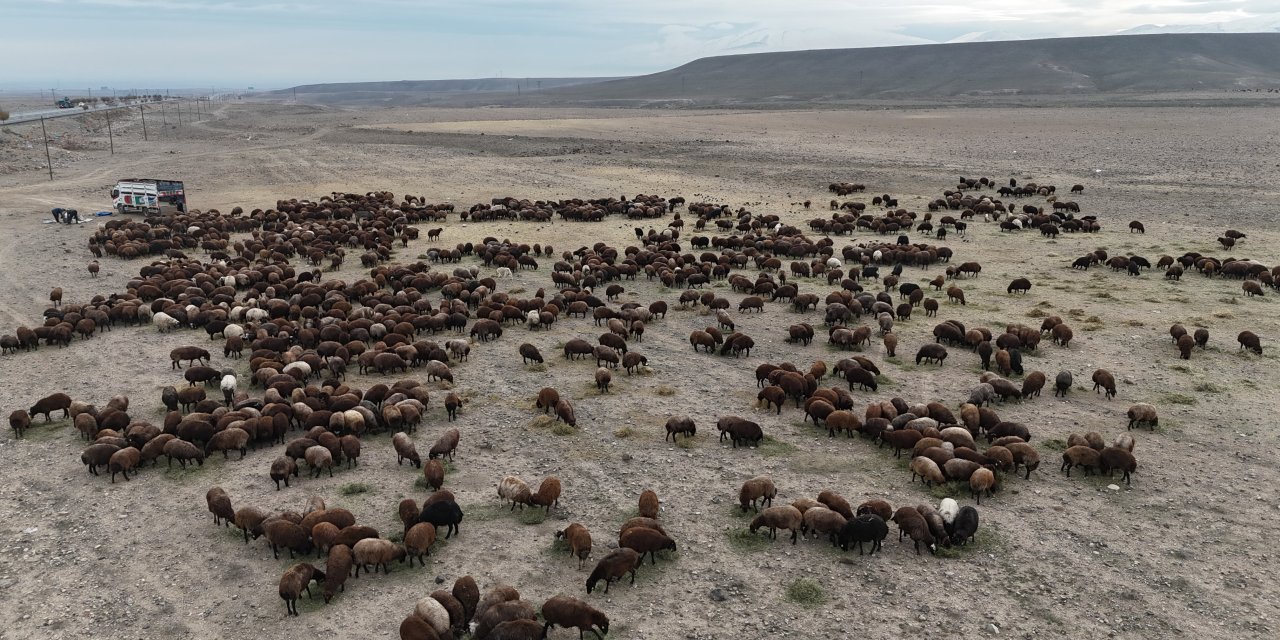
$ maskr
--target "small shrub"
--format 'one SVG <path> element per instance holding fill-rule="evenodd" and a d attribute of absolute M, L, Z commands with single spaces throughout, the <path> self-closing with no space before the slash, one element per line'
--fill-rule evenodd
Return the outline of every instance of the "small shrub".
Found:
<path fill-rule="evenodd" d="M 542 429 L 549 428 L 558 422 L 557 418 L 553 416 L 545 414 L 541 414 L 534 417 L 530 424 L 530 427 L 536 429 Z"/>
<path fill-rule="evenodd" d="M 551 432 L 555 435 L 562 436 L 574 435 L 578 433 L 578 429 L 575 427 L 563 422 L 558 422 L 551 428 Z"/>
<path fill-rule="evenodd" d="M 519 512 L 518 520 L 525 525 L 535 525 L 540 524 L 546 520 L 546 513 L 544 509 L 538 508 L 527 508 Z"/>
<path fill-rule="evenodd" d="M 805 578 L 799 578 L 787 585 L 786 590 L 786 599 L 803 607 L 810 608 L 818 607 L 826 602 L 826 595 L 821 585 L 813 580 Z"/>
<path fill-rule="evenodd" d="M 1042 446 L 1048 449 L 1061 451 L 1066 449 L 1066 442 L 1059 438 L 1055 438 L 1044 441 Z"/>
<path fill-rule="evenodd" d="M 788 455 L 798 450 L 797 447 L 789 443 L 777 440 L 770 436 L 765 436 L 760 443 L 757 449 L 760 454 L 767 457 L 771 457 Z"/>
<path fill-rule="evenodd" d="M 549 370 L 545 363 L 532 363 L 525 366 L 525 370 L 532 372 L 545 372 Z"/>
<path fill-rule="evenodd" d="M 1186 365 L 1179 364 L 1175 364 L 1168 367 L 1172 370 L 1190 374 L 1192 372 L 1191 368 Z"/>
<path fill-rule="evenodd" d="M 1085 315 L 1085 310 L 1077 308 L 1073 308 L 1068 310 L 1068 315 L 1072 317 L 1079 317 Z"/>
<path fill-rule="evenodd" d="M 615 430 L 613 435 L 617 438 L 628 438 L 635 434 L 635 430 L 628 426 L 625 426 Z"/>
<path fill-rule="evenodd" d="M 1229 311 L 1225 310 L 1214 311 L 1212 315 L 1216 318 L 1223 319 L 1231 319 L 1235 318 L 1234 314 Z"/>
<path fill-rule="evenodd" d="M 1031 318 L 1042 318 L 1047 317 L 1048 313 L 1039 308 L 1034 308 L 1028 312 L 1024 315 Z"/>
<path fill-rule="evenodd" d="M 1220 393 L 1222 389 L 1212 382 L 1204 382 L 1196 385 L 1194 388 L 1195 391 L 1205 393 Z"/>
<path fill-rule="evenodd" d="M 731 546 L 741 551 L 754 552 L 762 550 L 766 548 L 770 545 L 770 539 L 765 536 L 751 533 L 746 527 L 726 530 L 726 535 Z"/>
<path fill-rule="evenodd" d="M 340 487 L 339 491 L 340 495 L 349 496 L 372 492 L 373 488 L 369 485 L 364 483 L 349 483 Z"/>
<path fill-rule="evenodd" d="M 5 110 L 0 110 L 0 121 L 7 121 L 10 117 L 11 113 Z"/>
<path fill-rule="evenodd" d="M 1146 324 L 1139 320 L 1135 319 L 1130 319 L 1125 322 L 1126 325 L 1132 327 L 1142 327 Z"/>
<path fill-rule="evenodd" d="M 1193 405 L 1198 402 L 1196 398 L 1182 394 L 1174 393 L 1165 393 L 1163 397 L 1166 402 L 1171 404 L 1186 405 Z"/>
<path fill-rule="evenodd" d="M 656 390 L 655 393 L 660 396 L 672 396 L 676 394 L 676 390 L 674 388 L 664 384 L 659 386 Z"/>

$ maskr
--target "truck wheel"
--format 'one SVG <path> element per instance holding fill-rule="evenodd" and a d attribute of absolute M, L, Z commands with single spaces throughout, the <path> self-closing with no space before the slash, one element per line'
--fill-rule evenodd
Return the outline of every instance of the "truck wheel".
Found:
<path fill-rule="evenodd" d="M 125 212 L 125 209 L 124 205 L 117 205 L 115 208 L 118 214 L 122 215 L 123 216 Z"/>

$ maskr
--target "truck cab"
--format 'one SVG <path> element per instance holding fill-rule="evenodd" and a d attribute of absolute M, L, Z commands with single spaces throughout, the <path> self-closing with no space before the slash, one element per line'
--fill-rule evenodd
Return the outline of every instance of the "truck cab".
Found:
<path fill-rule="evenodd" d="M 114 207 L 118 213 L 142 213 L 146 215 L 158 215 L 166 213 L 182 213 L 186 211 L 186 202 L 184 185 L 181 181 L 161 179 L 131 179 L 119 180 L 111 192 Z"/>

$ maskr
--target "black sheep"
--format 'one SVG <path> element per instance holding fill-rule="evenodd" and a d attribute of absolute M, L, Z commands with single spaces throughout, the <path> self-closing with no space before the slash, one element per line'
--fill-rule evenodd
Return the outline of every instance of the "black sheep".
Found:
<path fill-rule="evenodd" d="M 1010 360 L 1010 367 L 1013 372 L 1018 375 L 1023 375 L 1024 371 L 1022 365 L 1022 360 L 1020 351 L 1017 349 L 1009 349 L 1008 352 Z"/>
<path fill-rule="evenodd" d="M 858 516 L 848 521 L 837 534 L 833 534 L 834 541 L 844 551 L 848 551 L 850 542 L 857 542 L 859 554 L 863 554 L 863 542 L 869 542 L 874 543 L 869 554 L 873 554 L 882 547 L 882 543 L 888 532 L 887 523 L 878 515 L 869 513 Z"/>
<path fill-rule="evenodd" d="M 446 540 L 454 533 L 459 533 L 459 524 L 463 518 L 463 512 L 455 501 L 443 501 L 431 504 L 424 508 L 418 518 L 418 522 L 429 522 L 438 529 L 447 525 Z"/>
<path fill-rule="evenodd" d="M 954 545 L 964 545 L 976 532 L 979 522 L 978 512 L 974 507 L 966 505 L 960 509 L 951 525 L 951 543 Z"/>

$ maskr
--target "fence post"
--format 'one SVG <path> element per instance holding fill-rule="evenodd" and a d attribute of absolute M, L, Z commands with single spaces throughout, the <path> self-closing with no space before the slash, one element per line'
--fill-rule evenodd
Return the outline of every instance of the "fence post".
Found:
<path fill-rule="evenodd" d="M 142 122 L 142 126 L 144 131 L 144 141 L 148 140 L 145 118 L 145 111 L 144 107 L 140 103 L 139 108 Z"/>
<path fill-rule="evenodd" d="M 45 117 L 41 115 L 40 122 L 41 120 L 42 131 L 46 153 L 47 163 L 50 179 L 52 182 L 54 178 L 52 168 L 51 157 L 48 146 L 48 136 L 45 124 Z"/>
<path fill-rule="evenodd" d="M 114 156 L 114 150 L 113 133 L 110 113 L 111 109 L 109 108 L 105 111 L 108 126 L 109 136 L 110 154 Z"/>

